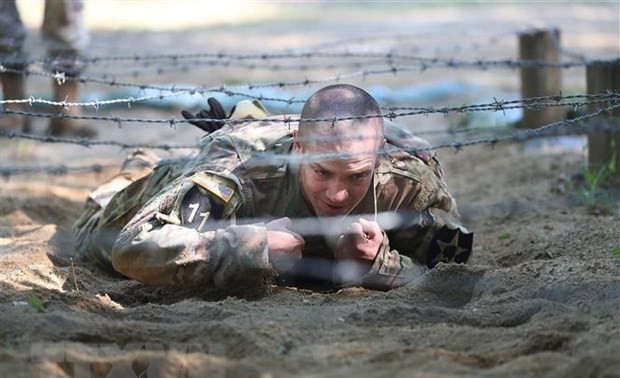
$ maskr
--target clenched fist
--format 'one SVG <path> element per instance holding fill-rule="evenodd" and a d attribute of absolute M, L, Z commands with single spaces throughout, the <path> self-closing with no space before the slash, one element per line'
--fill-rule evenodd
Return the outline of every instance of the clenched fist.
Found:
<path fill-rule="evenodd" d="M 301 236 L 291 230 L 292 224 L 290 218 L 280 218 L 266 224 L 269 260 L 273 267 L 278 273 L 282 273 L 290 269 L 294 264 L 298 260 L 302 258 L 302 252 L 305 242 Z"/>
<path fill-rule="evenodd" d="M 338 260 L 353 259 L 371 262 L 374 260 L 383 241 L 383 234 L 381 229 L 377 223 L 360 218 L 358 222 L 352 223 L 346 232 L 339 238 L 334 257 Z"/>

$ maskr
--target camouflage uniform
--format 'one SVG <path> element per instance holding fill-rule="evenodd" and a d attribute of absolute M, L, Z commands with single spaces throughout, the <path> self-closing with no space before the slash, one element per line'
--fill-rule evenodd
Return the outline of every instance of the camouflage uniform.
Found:
<path fill-rule="evenodd" d="M 89 39 L 82 15 L 83 3 L 79 0 L 47 0 L 45 4 L 44 19 L 42 29 L 43 38 L 46 44 L 47 54 L 50 59 L 47 63 L 47 69 L 53 72 L 57 71 L 76 76 L 84 69 L 84 63 L 77 58 L 83 54 Z M 26 57 L 22 50 L 26 34 L 26 30 L 21 20 L 14 0 L 1 0 L 0 5 L 0 59 L 3 65 L 16 68 L 24 68 Z"/>
<path fill-rule="evenodd" d="M 295 227 L 296 219 L 316 218 L 315 213 L 301 195 L 296 174 L 296 164 L 287 159 L 292 148 L 292 131 L 297 125 L 283 122 L 256 122 L 230 129 L 229 125 L 206 137 L 198 155 L 187 164 L 161 163 L 152 172 L 135 181 L 100 208 L 91 200 L 84 215 L 77 223 L 78 243 L 83 252 L 112 265 L 115 270 L 131 278 L 155 285 L 215 287 L 259 286 L 271 278 L 282 284 L 318 288 L 359 285 L 370 288 L 385 289 L 401 286 L 413 280 L 440 261 L 465 262 L 471 252 L 472 234 L 460 225 L 455 202 L 448 192 L 439 163 L 434 157 L 425 160 L 396 148 L 380 157 L 380 165 L 374 173 L 377 211 L 403 214 L 397 226 L 388 228 L 376 258 L 368 270 L 350 277 L 335 258 L 328 237 L 315 232 L 310 235 L 302 229 L 295 229 L 306 241 L 302 259 L 286 274 L 277 275 L 268 258 L 266 221 L 290 216 Z M 372 214 L 375 210 L 375 191 L 371 188 L 352 214 Z M 386 137 L 391 145 L 403 144 L 392 140 L 386 131 Z"/>

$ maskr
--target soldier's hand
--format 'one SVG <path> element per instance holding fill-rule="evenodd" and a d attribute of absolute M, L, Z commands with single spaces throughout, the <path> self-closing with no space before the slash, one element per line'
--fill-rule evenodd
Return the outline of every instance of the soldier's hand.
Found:
<path fill-rule="evenodd" d="M 223 120 L 228 118 L 224 109 L 220 102 L 212 97 L 207 100 L 210 107 L 210 110 L 202 109 L 197 113 L 193 114 L 186 110 L 182 110 L 182 116 L 186 119 L 219 119 Z M 204 131 L 210 133 L 217 130 L 223 126 L 225 122 L 198 120 L 189 121 L 189 123 L 198 127 Z"/>
<path fill-rule="evenodd" d="M 294 263 L 302 257 L 302 252 L 305 242 L 301 236 L 291 230 L 292 221 L 288 218 L 281 218 L 266 224 L 269 259 L 271 264 L 277 272 L 281 273 L 293 267 Z"/>
<path fill-rule="evenodd" d="M 383 234 L 381 229 L 377 223 L 360 218 L 358 222 L 354 222 L 342 236 L 340 236 L 335 252 L 335 256 L 336 260 L 355 259 L 368 262 L 372 262 L 375 258 L 383 241 Z"/>

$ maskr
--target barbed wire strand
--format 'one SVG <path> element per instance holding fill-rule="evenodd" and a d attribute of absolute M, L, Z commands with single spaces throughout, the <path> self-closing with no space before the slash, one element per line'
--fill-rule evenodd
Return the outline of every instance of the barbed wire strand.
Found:
<path fill-rule="evenodd" d="M 520 141 L 544 135 L 554 130 L 569 127 L 587 120 L 613 111 L 620 108 L 620 104 L 616 104 L 585 115 L 568 120 L 564 120 L 547 124 L 537 128 L 531 129 L 521 129 L 508 135 L 496 137 L 482 138 L 465 141 L 443 143 L 426 147 L 408 148 L 397 148 L 399 150 L 415 154 L 416 152 L 431 151 L 448 148 L 454 148 L 456 152 L 466 147 L 481 144 L 489 144 L 493 146 L 499 143 L 513 140 Z M 97 165 L 77 167 L 69 167 L 63 165 L 54 167 L 23 167 L 1 168 L 0 175 L 5 178 L 15 175 L 41 173 L 55 175 L 62 175 L 72 173 L 82 173 L 101 172 L 101 165 Z M 275 158 L 291 162 L 331 159 L 346 157 L 351 157 L 352 153 L 338 153 L 316 154 L 312 156 L 304 155 L 303 156 L 278 154 L 271 152 L 256 152 L 255 155 L 265 158 Z M 392 149 L 385 152 L 393 152 L 395 148 Z M 581 130 L 586 130 L 586 127 L 582 127 Z M 187 161 L 187 158 L 180 158 Z"/>
<path fill-rule="evenodd" d="M 620 99 L 620 92 L 611 92 L 596 94 L 581 94 L 565 96 L 560 95 L 554 96 L 541 96 L 509 101 L 496 99 L 493 103 L 466 105 L 458 107 L 446 107 L 440 108 L 428 107 L 424 108 L 412 107 L 389 107 L 385 108 L 388 112 L 384 114 L 374 114 L 362 116 L 339 117 L 333 118 L 294 118 L 290 116 L 277 118 L 271 116 L 255 119 L 218 119 L 198 118 L 188 119 L 170 118 L 164 119 L 142 118 L 130 118 L 114 116 L 84 115 L 71 115 L 63 113 L 41 113 L 2 109 L 1 114 L 16 114 L 30 117 L 107 121 L 113 122 L 120 128 L 126 123 L 166 124 L 174 127 L 179 124 L 201 121 L 210 122 L 225 122 L 231 124 L 240 124 L 259 121 L 292 123 L 297 122 L 315 122 L 361 120 L 381 117 L 392 120 L 401 117 L 438 113 L 446 116 L 452 113 L 466 113 L 476 111 L 493 111 L 497 112 L 520 108 L 537 110 L 549 106 L 563 106 L 575 108 L 590 104 L 610 102 L 617 103 Z M 588 99 L 585 101 L 573 101 L 577 99 Z M 402 108 L 407 111 L 396 112 Z"/>
<path fill-rule="evenodd" d="M 137 77 L 151 72 L 145 72 L 147 67 L 153 69 L 155 74 L 160 75 L 166 72 L 177 71 L 187 72 L 194 68 L 204 66 L 214 67 L 219 66 L 254 70 L 261 69 L 277 71 L 291 70 L 298 71 L 307 71 L 315 69 L 334 69 L 340 67 L 351 67 L 360 68 L 365 66 L 367 62 L 346 60 L 339 59 L 333 62 L 319 63 L 306 63 L 291 65 L 279 63 L 269 64 L 221 59 L 202 58 L 198 60 L 172 60 L 163 62 L 164 66 L 156 65 L 149 61 L 143 60 L 135 63 L 141 63 L 141 69 L 137 70 L 114 71 L 113 76 L 117 77 L 128 76 Z M 341 45 L 347 45 L 350 52 L 350 45 L 354 43 L 366 45 L 372 41 L 383 40 L 397 44 L 398 49 L 402 50 L 408 47 L 406 43 L 408 38 L 432 35 L 435 33 L 425 30 L 415 32 L 377 35 L 377 34 L 338 40 L 307 47 L 306 51 L 315 51 L 327 49 Z M 487 27 L 483 31 L 468 33 L 470 35 L 479 36 L 488 38 L 490 44 L 495 44 L 503 38 L 509 36 L 513 36 L 519 31 L 505 31 L 489 36 L 489 31 Z M 461 43 L 452 47 L 453 52 L 480 50 L 488 46 L 476 40 L 464 47 Z M 288 52 L 305 51 L 295 48 L 287 48 L 282 51 Z M 418 46 L 414 44 L 413 49 L 418 50 Z M 455 28 L 449 28 L 454 33 Z M 104 66 L 110 67 L 112 65 L 106 64 Z"/>
<path fill-rule="evenodd" d="M 124 76 L 138 77 L 146 73 L 144 68 L 151 68 L 155 70 L 155 74 L 160 75 L 166 72 L 175 71 L 180 71 L 187 72 L 193 67 L 201 67 L 205 66 L 214 67 L 219 66 L 237 68 L 243 68 L 253 70 L 261 69 L 277 71 L 291 70 L 298 71 L 306 71 L 316 69 L 334 69 L 340 67 L 351 67 L 360 68 L 366 65 L 368 62 L 345 60 L 339 59 L 333 62 L 311 64 L 305 63 L 293 65 L 288 65 L 280 63 L 269 64 L 259 63 L 247 63 L 243 61 L 228 60 L 224 59 L 201 58 L 198 60 L 182 60 L 180 61 L 176 59 L 163 62 L 166 66 L 156 65 L 147 60 L 141 60 L 135 63 L 141 63 L 141 70 L 136 70 L 116 71 L 112 74 L 106 74 L 103 76 L 113 76 L 117 78 Z M 417 36 L 431 34 L 427 30 L 423 32 L 365 36 L 346 39 L 330 42 L 311 47 L 307 50 L 314 51 L 341 44 L 360 43 L 365 44 L 374 40 L 388 40 L 393 39 L 393 43 L 398 43 L 398 48 L 403 49 L 403 40 Z M 516 32 L 504 32 L 489 37 L 489 42 L 495 44 L 502 37 L 511 36 Z M 465 48 L 467 51 L 478 50 L 483 47 L 479 41 L 470 42 L 470 46 Z M 46 58 L 32 60 L 30 64 L 41 64 L 35 62 L 43 62 Z M 460 44 L 452 48 L 457 51 L 461 51 L 464 47 Z M 296 49 L 286 49 L 285 51 L 296 51 Z M 484 35 L 488 37 L 488 31 L 485 30 Z M 81 77 L 85 77 L 82 73 Z"/>
<path fill-rule="evenodd" d="M 238 60 L 242 61 L 251 60 L 265 61 L 287 59 L 343 59 L 348 58 L 365 59 L 384 59 L 391 62 L 399 60 L 410 61 L 452 68 L 474 67 L 481 68 L 499 67 L 516 68 L 538 68 L 555 67 L 564 69 L 587 65 L 587 61 L 571 62 L 549 62 L 541 60 L 511 59 L 483 60 L 479 59 L 470 61 L 451 58 L 431 57 L 425 57 L 416 55 L 400 54 L 390 51 L 380 51 L 352 52 L 348 51 L 338 52 L 312 51 L 296 51 L 292 52 L 258 53 L 239 54 L 219 52 L 207 52 L 172 54 L 134 55 L 81 57 L 82 62 L 94 64 L 107 61 L 124 62 L 131 61 L 136 62 L 152 60 L 167 60 L 178 61 L 188 59 L 199 59 L 204 58 Z M 47 63 L 49 59 L 35 60 L 12 58 L 2 60 L 3 65 L 22 65 L 36 63 Z"/>
<path fill-rule="evenodd" d="M 365 66 L 367 62 L 346 60 L 339 60 L 334 62 L 314 63 L 288 64 L 278 63 L 268 64 L 259 62 L 247 63 L 244 61 L 239 61 L 220 59 L 211 60 L 210 58 L 206 60 L 191 60 L 162 62 L 162 64 L 157 65 L 147 61 L 142 63 L 139 69 L 132 68 L 127 70 L 120 71 L 116 70 L 112 73 L 105 74 L 108 76 L 113 76 L 117 78 L 130 76 L 135 78 L 136 77 L 155 74 L 160 75 L 171 72 L 189 72 L 192 70 L 209 67 L 241 68 L 251 70 L 288 71 L 304 72 L 315 70 L 334 70 L 338 68 L 361 68 Z M 469 48 L 466 47 L 467 51 L 479 50 L 483 47 L 477 42 L 472 42 Z M 464 48 L 459 45 L 452 49 L 460 51 Z M 399 43 L 399 48 L 403 49 L 402 43 Z M 419 69 L 420 65 L 414 69 Z M 111 65 L 105 65 L 111 67 Z"/>
<path fill-rule="evenodd" d="M 42 143 L 79 145 L 87 148 L 97 146 L 109 146 L 118 147 L 121 149 L 135 149 L 139 148 L 154 149 L 159 149 L 167 151 L 183 149 L 192 149 L 201 147 L 200 141 L 194 144 L 160 144 L 138 143 L 129 143 L 109 140 L 105 141 L 95 140 L 87 138 L 66 138 L 49 135 L 35 135 L 27 133 L 23 133 L 13 130 L 0 130 L 0 137 L 11 139 L 15 139 L 28 140 Z M 415 137 L 432 135 L 439 136 L 448 136 L 452 137 L 464 134 L 477 134 L 490 133 L 496 135 L 500 133 L 506 133 L 515 129 L 513 125 L 500 126 L 468 127 L 456 129 L 451 128 L 440 130 L 407 130 Z M 592 131 L 619 131 L 620 127 L 615 127 L 611 125 L 592 125 L 572 132 L 569 134 L 580 134 Z M 333 137 L 316 138 L 298 138 L 299 141 L 311 140 L 312 141 L 328 142 L 336 140 L 341 141 L 342 137 Z"/>
<path fill-rule="evenodd" d="M 373 69 L 368 69 L 336 75 L 321 79 L 307 79 L 290 82 L 279 81 L 261 84 L 248 84 L 231 86 L 205 87 L 178 87 L 174 85 L 169 87 L 116 81 L 116 79 L 88 78 L 72 77 L 59 72 L 53 73 L 23 69 L 15 69 L 0 65 L 0 72 L 20 73 L 26 75 L 36 75 L 51 78 L 61 84 L 68 80 L 84 83 L 94 83 L 120 87 L 138 88 L 140 92 L 148 89 L 163 92 L 157 95 L 149 95 L 108 100 L 98 100 L 86 102 L 77 102 L 55 101 L 37 98 L 19 99 L 6 99 L 0 100 L 0 104 L 18 103 L 27 104 L 39 103 L 56 106 L 69 107 L 79 106 L 99 108 L 104 105 L 125 103 L 129 106 L 134 103 L 150 100 L 159 100 L 184 94 L 193 95 L 197 94 L 203 96 L 207 93 L 222 93 L 229 96 L 238 96 L 255 99 L 262 101 L 281 102 L 289 104 L 304 103 L 305 99 L 267 97 L 262 95 L 254 95 L 238 91 L 274 88 L 279 88 L 307 86 L 336 82 L 357 77 L 366 77 L 371 75 L 390 74 L 396 75 L 400 72 L 406 72 L 417 69 L 406 67 L 391 66 L 387 68 Z"/>

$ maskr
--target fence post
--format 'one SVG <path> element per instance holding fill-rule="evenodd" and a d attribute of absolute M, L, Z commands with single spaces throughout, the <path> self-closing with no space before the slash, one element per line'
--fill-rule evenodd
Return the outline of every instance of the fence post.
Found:
<path fill-rule="evenodd" d="M 560 55 L 559 47 L 560 41 L 560 30 L 555 29 L 537 29 L 519 34 L 519 50 L 521 60 L 534 60 L 552 64 L 559 63 Z M 521 81 L 521 94 L 523 99 L 540 96 L 555 96 L 561 93 L 561 69 L 557 67 L 549 67 L 521 67 L 520 71 Z M 564 119 L 563 107 L 545 107 L 540 109 L 523 109 L 523 117 L 519 123 L 520 128 L 534 128 Z"/>
<path fill-rule="evenodd" d="M 615 152 L 616 166 L 615 179 L 620 178 L 620 131 L 616 130 L 608 131 L 595 131 L 588 133 L 588 168 L 596 170 L 610 162 Z M 612 61 L 598 62 L 590 62 L 586 68 L 587 94 L 605 93 L 608 91 L 620 91 L 620 58 Z M 601 117 L 597 120 L 592 120 L 597 124 L 620 124 L 620 109 L 616 109 L 611 113 L 611 117 Z M 601 103 L 596 104 L 588 104 L 588 112 L 592 113 L 603 107 L 609 106 L 609 104 Z"/>

